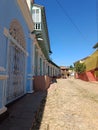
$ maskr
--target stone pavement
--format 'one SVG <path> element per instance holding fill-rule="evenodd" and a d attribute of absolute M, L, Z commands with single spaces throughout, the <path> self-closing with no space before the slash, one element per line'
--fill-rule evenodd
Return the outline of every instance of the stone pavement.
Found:
<path fill-rule="evenodd" d="M 4 120 L 1 122 L 0 123 L 0 130 L 30 130 L 32 126 L 32 124 L 36 116 L 40 106 L 40 104 L 44 97 L 45 98 L 47 96 L 47 92 L 45 91 L 43 92 L 37 92 L 32 94 L 28 94 L 16 101 L 10 105 L 8 107 L 9 117 Z"/>
<path fill-rule="evenodd" d="M 98 83 L 92 83 L 74 79 L 58 79 L 56 83 L 51 84 L 49 89 L 47 90 L 49 91 L 41 92 L 37 92 L 32 94 L 28 94 L 8 106 L 9 117 L 2 122 L 0 122 L 0 130 L 98 130 Z"/>
<path fill-rule="evenodd" d="M 80 80 L 76 79 L 72 79 L 68 78 L 70 79 L 59 79 L 58 78 L 57 83 L 51 84 L 50 88 L 48 90 L 47 99 L 45 99 L 45 105 L 43 102 L 42 104 L 37 118 L 32 129 L 33 130 L 98 130 L 98 83 L 95 83 L 87 82 Z M 43 109 L 44 107 L 44 111 L 43 113 Z"/>

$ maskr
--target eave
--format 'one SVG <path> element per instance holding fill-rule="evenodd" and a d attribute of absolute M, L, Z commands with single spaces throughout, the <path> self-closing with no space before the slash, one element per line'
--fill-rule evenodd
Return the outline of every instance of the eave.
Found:
<path fill-rule="evenodd" d="M 94 49 L 98 48 L 98 41 L 93 47 Z"/>
<path fill-rule="evenodd" d="M 43 41 L 38 40 L 38 44 L 42 51 L 47 60 L 49 60 L 49 55 L 46 49 Z"/>
<path fill-rule="evenodd" d="M 56 67 L 60 69 L 60 67 L 51 60 L 47 61 Z"/>
<path fill-rule="evenodd" d="M 87 57 L 81 59 L 73 63 L 75 66 L 75 64 L 81 62 L 79 61 L 84 61 L 90 57 L 91 56 L 87 56 Z"/>
<path fill-rule="evenodd" d="M 46 18 L 45 7 L 37 4 L 32 4 L 32 6 L 35 6 L 40 8 L 42 13 L 42 18 L 44 25 L 45 32 L 46 36 L 47 43 L 48 43 L 49 52 L 51 55 L 52 52 L 50 46 L 50 42 L 48 32 L 47 22 Z M 43 32 L 42 31 L 42 33 L 43 33 Z"/>
<path fill-rule="evenodd" d="M 50 46 L 50 42 L 49 38 L 48 29 L 46 21 L 47 21 L 46 18 L 45 12 L 45 8 L 43 7 L 42 15 L 43 19 L 44 25 L 46 36 L 47 41 L 49 50 L 49 53 L 52 53 Z"/>

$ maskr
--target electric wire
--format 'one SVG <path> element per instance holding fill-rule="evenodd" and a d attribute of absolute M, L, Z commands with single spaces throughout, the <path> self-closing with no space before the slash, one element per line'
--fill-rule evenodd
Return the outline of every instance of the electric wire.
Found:
<path fill-rule="evenodd" d="M 55 0 L 57 4 L 58 4 L 62 11 L 64 15 L 68 17 L 68 18 L 72 24 L 80 34 L 84 40 L 85 39 L 87 42 L 88 40 L 83 34 L 79 28 L 70 16 L 66 10 L 58 0 Z"/>

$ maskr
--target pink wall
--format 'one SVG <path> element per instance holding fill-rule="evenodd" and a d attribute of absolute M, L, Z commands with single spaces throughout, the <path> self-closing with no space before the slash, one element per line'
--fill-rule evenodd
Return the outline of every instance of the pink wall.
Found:
<path fill-rule="evenodd" d="M 94 75 L 94 71 L 87 71 L 89 72 L 85 72 L 80 74 L 76 74 L 75 77 L 76 78 L 78 78 L 85 81 L 96 81 L 97 80 Z"/>
<path fill-rule="evenodd" d="M 79 77 L 79 79 L 81 79 L 85 81 L 89 81 L 87 74 L 88 73 L 83 73 L 78 75 Z"/>
<path fill-rule="evenodd" d="M 33 84 L 34 90 L 35 91 L 42 91 L 47 90 L 50 85 L 51 81 L 51 78 L 48 76 L 34 76 Z"/>
<path fill-rule="evenodd" d="M 98 81 L 98 78 L 96 78 L 96 81 Z"/>

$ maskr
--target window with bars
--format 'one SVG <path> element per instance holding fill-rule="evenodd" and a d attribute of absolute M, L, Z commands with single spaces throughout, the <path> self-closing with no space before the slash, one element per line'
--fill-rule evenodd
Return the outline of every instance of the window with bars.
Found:
<path fill-rule="evenodd" d="M 41 23 L 35 23 L 34 28 L 36 30 L 41 30 Z"/>

